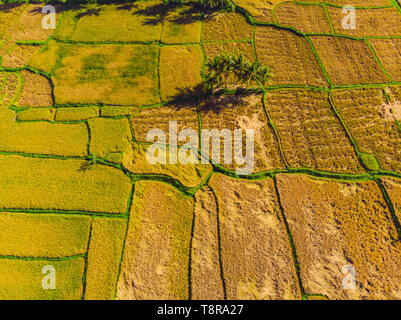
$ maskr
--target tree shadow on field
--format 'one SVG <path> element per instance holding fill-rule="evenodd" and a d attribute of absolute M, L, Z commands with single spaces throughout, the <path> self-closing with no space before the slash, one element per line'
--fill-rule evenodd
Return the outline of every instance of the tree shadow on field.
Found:
<path fill-rule="evenodd" d="M 88 7 L 90 8 L 85 8 L 85 10 L 81 12 L 77 15 L 78 20 L 79 19 L 86 16 L 99 16 L 101 12 L 104 9 L 100 8 L 96 8 L 94 7 L 92 8 Z"/>
<path fill-rule="evenodd" d="M 193 23 L 202 19 L 201 12 L 202 12 L 198 6 L 191 4 L 170 4 L 160 3 L 148 6 L 140 10 L 134 3 L 131 4 L 123 4 L 116 8 L 119 10 L 127 10 L 138 9 L 133 12 L 133 15 L 143 16 L 148 17 L 143 24 L 146 25 L 157 25 L 163 22 L 164 18 L 171 12 L 172 13 L 175 11 L 180 10 L 178 15 L 169 21 L 175 23 L 184 25 Z"/>
<path fill-rule="evenodd" d="M 222 92 L 218 93 L 214 96 L 208 95 L 206 92 L 203 84 L 200 84 L 194 87 L 179 89 L 179 93 L 172 98 L 173 103 L 177 109 L 183 109 L 194 106 L 199 104 L 202 112 L 205 113 L 211 112 L 218 113 L 222 112 L 223 109 L 232 108 L 236 108 L 242 105 L 243 106 L 246 102 L 245 98 L 250 95 L 249 93 L 238 90 L 233 94 L 225 94 Z"/>
<path fill-rule="evenodd" d="M 143 25 L 146 25 L 155 26 L 163 22 L 164 18 L 167 13 L 169 9 L 169 6 L 163 3 L 159 3 L 154 5 L 148 6 L 144 8 L 140 9 L 136 6 L 133 6 L 136 10 L 132 12 L 133 15 L 142 16 L 148 17 L 147 18 L 143 23 Z M 125 10 L 122 8 L 128 8 L 126 7 L 128 6 L 124 5 L 119 7 L 119 10 Z M 124 9 L 127 10 L 129 9 Z"/>
<path fill-rule="evenodd" d="M 203 98 L 200 104 L 200 111 L 204 113 L 212 112 L 218 114 L 225 110 L 229 108 L 232 109 L 238 108 L 246 103 L 245 96 L 246 98 L 247 94 L 237 93 L 239 94 L 235 94 L 216 96 L 208 96 Z"/>
<path fill-rule="evenodd" d="M 25 3 L 3 3 L 5 4 L 0 4 L 0 12 L 4 13 L 8 13 L 12 11 L 12 9 L 16 8 L 17 7 L 25 5 Z"/>

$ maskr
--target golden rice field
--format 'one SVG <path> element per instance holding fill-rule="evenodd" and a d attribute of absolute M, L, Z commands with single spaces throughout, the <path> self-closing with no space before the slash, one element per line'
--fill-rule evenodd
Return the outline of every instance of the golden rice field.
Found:
<path fill-rule="evenodd" d="M 317 1 L 235 0 L 236 11 L 205 12 L 188 4 L 168 5 L 160 0 L 141 1 L 94 4 L 56 4 L 56 29 L 42 29 L 42 4 L 0 4 L 0 300 L 27 299 L 140 300 L 144 299 L 215 300 L 401 299 L 401 119 L 401 8 L 395 0 L 333 0 Z M 147 136 L 152 129 L 163 129 L 166 138 L 157 151 L 169 161 L 185 146 L 200 147 L 203 130 L 254 130 L 254 169 L 249 175 L 238 175 L 238 163 L 201 162 L 214 153 L 210 148 L 206 154 L 189 149 L 184 152 L 194 163 L 151 164 L 146 154 L 151 144 Z M 208 59 L 224 53 L 241 55 L 270 67 L 272 79 L 261 87 L 253 80 L 240 92 L 227 73 L 223 79 L 227 86 L 221 95 L 211 96 L 203 87 L 208 69 Z M 356 29 L 343 29 L 343 5 L 355 6 Z M 198 135 L 194 141 L 174 138 L 171 123 Z M 55 270 L 55 288 L 44 287 L 45 270 Z M 355 274 L 353 287 L 343 285 L 350 267 Z M 227 141 L 220 136 L 216 143 L 223 149 Z"/>

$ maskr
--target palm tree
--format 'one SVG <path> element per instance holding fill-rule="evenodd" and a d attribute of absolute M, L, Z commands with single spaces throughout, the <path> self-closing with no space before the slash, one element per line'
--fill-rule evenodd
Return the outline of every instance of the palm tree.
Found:
<path fill-rule="evenodd" d="M 271 69 L 256 61 L 252 62 L 248 59 L 244 58 L 241 53 L 237 55 L 234 53 L 230 55 L 226 53 L 219 55 L 217 55 L 213 58 L 208 60 L 207 66 L 208 70 L 205 76 L 205 86 L 208 92 L 214 95 L 216 91 L 223 83 L 224 78 L 224 86 L 226 89 L 230 76 L 233 76 L 234 86 L 236 86 L 237 80 L 240 84 L 240 86 L 245 86 L 244 90 L 246 90 L 252 81 L 256 82 L 261 88 L 263 90 L 265 85 L 272 76 Z"/>

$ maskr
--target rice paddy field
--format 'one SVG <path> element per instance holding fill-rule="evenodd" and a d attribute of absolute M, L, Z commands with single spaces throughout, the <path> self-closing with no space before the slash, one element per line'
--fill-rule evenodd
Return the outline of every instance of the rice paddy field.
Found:
<path fill-rule="evenodd" d="M 401 54 L 401 8 L 397 0 L 328 0 L 324 1 L 234 0 L 235 11 L 205 12 L 187 3 L 170 5 L 158 0 L 91 4 L 56 4 L 56 29 L 42 28 L 42 3 L 0 3 L 0 300 L 25 299 L 61 299 L 106 300 L 145 299 L 212 300 L 237 299 L 283 300 L 314 299 L 401 299 Z M 149 131 L 156 128 L 166 131 L 166 142 L 158 151 L 169 160 L 189 141 L 171 139 L 174 133 L 168 129 L 173 121 L 179 131 L 186 129 L 198 134 L 195 143 L 199 148 L 203 129 L 254 130 L 254 170 L 250 175 L 237 175 L 237 165 L 199 161 L 205 154 L 190 152 L 197 163 L 150 164 L 147 156 Z M 231 88 L 213 97 L 204 88 L 208 59 L 224 53 L 236 53 L 271 68 L 271 81 L 260 87 L 252 81 L 242 92 Z M 356 29 L 344 29 L 342 6 L 355 6 Z M 47 269 L 55 271 L 55 288 L 43 288 Z M 354 275 L 352 286 L 343 285 L 350 269 Z"/>

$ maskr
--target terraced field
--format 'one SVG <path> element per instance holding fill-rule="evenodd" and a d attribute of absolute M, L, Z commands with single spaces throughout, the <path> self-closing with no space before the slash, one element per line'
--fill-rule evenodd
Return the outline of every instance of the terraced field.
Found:
<path fill-rule="evenodd" d="M 40 4 L 0 4 L 0 299 L 401 299 L 401 273 L 398 267 L 401 255 L 401 10 L 396 0 L 334 0 L 320 1 L 236 0 L 236 12 L 204 13 L 188 5 L 168 6 L 160 1 L 141 1 L 119 4 L 57 5 L 57 26 L 55 30 L 43 30 Z M 170 121 L 176 122 L 179 130 L 191 129 L 200 134 L 202 129 L 255 129 L 255 171 L 250 175 L 238 176 L 233 165 L 209 163 L 150 165 L 146 158 L 148 130 L 157 128 L 168 131 Z M 228 90 L 213 99 L 203 90 L 207 59 L 224 52 L 236 52 L 271 67 L 273 80 L 261 88 L 251 85 L 241 93 Z M 350 3 L 356 8 L 357 26 L 355 30 L 343 30 L 341 7 Z M 56 289 L 43 290 L 43 267 L 53 266 L 56 273 Z M 344 266 L 355 269 L 355 288 L 344 287 Z M 164 150 L 170 157 L 182 142 L 169 140 Z"/>

